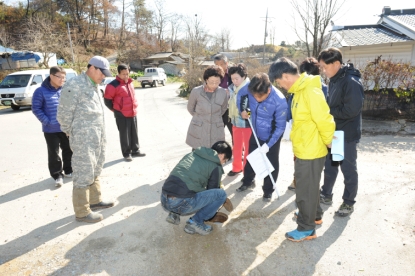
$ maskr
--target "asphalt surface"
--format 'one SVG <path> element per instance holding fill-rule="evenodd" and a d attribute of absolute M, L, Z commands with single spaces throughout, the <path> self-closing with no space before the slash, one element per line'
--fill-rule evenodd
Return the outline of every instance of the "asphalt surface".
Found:
<path fill-rule="evenodd" d="M 360 183 L 355 212 L 348 218 L 335 217 L 334 212 L 342 202 L 343 180 L 340 172 L 335 188 L 333 206 L 324 206 L 323 225 L 317 228 L 317 239 L 296 244 L 286 240 L 284 234 L 297 226 L 293 218 L 295 193 L 286 189 L 292 180 L 293 168 L 291 142 L 283 141 L 281 145 L 279 177 L 277 183 L 281 197 L 277 200 L 275 192 L 271 203 L 264 203 L 262 199 L 261 180 L 257 180 L 257 188 L 242 194 L 235 193 L 242 175 L 231 177 L 224 175 L 223 182 L 235 208 L 226 223 L 213 225 L 214 231 L 208 236 L 188 235 L 183 230 L 187 217 L 182 217 L 180 225 L 171 225 L 165 221 L 167 214 L 160 206 L 159 199 L 163 181 L 180 158 L 191 150 L 184 142 L 190 118 L 186 108 L 187 100 L 177 97 L 178 84 L 170 84 L 164 87 L 136 89 L 139 101 L 138 124 L 141 150 L 148 155 L 128 163 L 122 159 L 118 138 L 118 133 L 112 113 L 106 109 L 107 150 L 106 163 L 102 175 L 103 197 L 117 200 L 116 207 L 100 211 L 106 219 L 96 224 L 79 223 L 75 221 L 72 205 L 72 182 L 67 178 L 62 188 L 56 188 L 48 173 L 46 145 L 40 124 L 29 109 L 14 111 L 5 108 L 0 111 L 0 275 L 392 275 L 415 275 L 415 183 L 414 159 L 415 141 L 414 136 L 364 136 L 359 146 L 358 164 Z M 225 173 L 231 170 L 231 164 L 226 164 Z"/>

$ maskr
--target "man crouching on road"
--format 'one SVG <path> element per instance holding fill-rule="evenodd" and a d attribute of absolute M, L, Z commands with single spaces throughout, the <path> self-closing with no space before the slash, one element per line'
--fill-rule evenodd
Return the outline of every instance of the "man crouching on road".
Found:
<path fill-rule="evenodd" d="M 58 111 L 57 118 L 61 126 L 62 131 L 69 135 L 70 146 L 73 152 L 72 160 L 73 176 L 73 203 L 76 219 L 78 221 L 93 223 L 103 220 L 103 215 L 90 211 L 94 210 L 112 207 L 115 202 L 106 202 L 102 201 L 100 183 L 98 178 L 102 170 L 105 158 L 105 149 L 106 143 L 103 99 L 98 89 L 98 84 L 107 76 L 111 76 L 111 74 L 108 60 L 99 56 L 95 56 L 89 60 L 87 71 L 78 76 L 71 79 L 63 86 Z"/>
<path fill-rule="evenodd" d="M 233 207 L 224 190 L 220 188 L 221 177 L 224 173 L 222 166 L 232 157 L 232 148 L 227 142 L 219 141 L 214 144 L 212 148 L 200 147 L 183 157 L 170 174 L 166 180 L 162 188 L 161 203 L 164 209 L 170 212 L 166 220 L 170 223 L 178 225 L 180 222 L 180 216 L 195 213 L 186 223 L 184 231 L 189 234 L 197 233 L 203 235 L 207 235 L 212 231 L 212 227 L 204 223 L 205 221 L 218 222 L 223 222 L 227 220 L 227 215 L 217 211 L 223 205 L 227 211 L 232 211 Z"/>

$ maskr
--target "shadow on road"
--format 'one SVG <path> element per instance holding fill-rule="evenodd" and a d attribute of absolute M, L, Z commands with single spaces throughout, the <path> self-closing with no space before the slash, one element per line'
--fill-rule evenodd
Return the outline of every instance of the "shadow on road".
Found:
<path fill-rule="evenodd" d="M 107 168 L 122 162 L 125 162 L 124 158 L 122 158 L 108 162 L 105 163 L 103 167 L 103 168 Z"/>
<path fill-rule="evenodd" d="M 263 275 L 267 275 L 267 271 L 274 271 L 276 275 L 282 275 L 288 272 L 291 275 L 315 275 L 316 271 L 316 265 L 330 247 L 342 234 L 345 229 L 350 218 L 349 217 L 343 218 L 335 216 L 333 222 L 323 235 L 314 240 L 298 243 L 292 242 L 288 240 L 284 240 L 276 250 L 270 254 L 267 259 L 254 269 Z"/>
<path fill-rule="evenodd" d="M 31 111 L 31 107 L 22 107 L 18 110 L 14 110 L 10 108 L 4 108 L 0 109 L 0 116 L 3 115 L 7 115 L 15 113 L 24 112 L 26 112 Z"/>
<path fill-rule="evenodd" d="M 34 193 L 40 192 L 46 190 L 55 190 L 60 188 L 55 187 L 52 178 L 48 178 L 38 182 L 28 185 L 12 191 L 6 194 L 0 196 L 0 204 L 2 204 L 21 198 Z"/>
<path fill-rule="evenodd" d="M 73 216 L 68 216 L 38 228 L 25 235 L 18 238 L 5 244 L 0 246 L 0 265 L 1 265 L 7 262 L 25 254 L 53 239 L 69 232 L 79 226 L 81 224 L 76 223 Z"/>
<path fill-rule="evenodd" d="M 415 151 L 415 141 L 412 136 L 407 136 L 399 137 L 395 138 L 394 136 L 387 135 L 383 136 L 367 136 L 362 139 L 358 145 L 358 151 L 364 152 L 375 153 L 388 153 L 391 149 L 395 150 L 410 151 Z"/>

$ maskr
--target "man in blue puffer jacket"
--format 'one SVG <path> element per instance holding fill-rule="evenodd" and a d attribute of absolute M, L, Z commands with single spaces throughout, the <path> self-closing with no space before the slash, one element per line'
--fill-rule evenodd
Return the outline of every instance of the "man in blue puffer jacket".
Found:
<path fill-rule="evenodd" d="M 261 150 L 268 158 L 275 169 L 272 173 L 272 177 L 277 181 L 279 170 L 279 154 L 281 138 L 286 126 L 287 104 L 285 97 L 279 90 L 272 85 L 267 74 L 263 73 L 259 73 L 254 76 L 249 84 L 241 89 L 238 94 L 237 103 L 242 118 L 246 119 L 249 118 L 247 111 L 248 106 L 251 111 L 251 119 L 253 130 L 256 134 L 261 146 Z M 243 184 L 236 190 L 240 192 L 256 187 L 254 182 L 255 174 L 249 162 L 245 165 Z M 264 179 L 263 190 L 263 200 L 267 202 L 271 201 L 274 190 L 272 182 L 269 176 Z M 254 135 L 252 135 L 249 144 L 249 152 L 251 153 L 258 148 Z"/>
<path fill-rule="evenodd" d="M 61 131 L 60 125 L 56 118 L 57 114 L 57 110 L 61 93 L 61 90 L 66 78 L 66 72 L 61 66 L 54 66 L 50 68 L 50 76 L 45 79 L 40 87 L 35 90 L 32 100 L 32 111 L 41 123 L 48 149 L 48 165 L 50 174 L 55 180 L 55 186 L 60 187 L 63 183 L 63 176 L 72 177 L 72 168 L 71 164 L 72 152 L 67 135 Z M 62 151 L 63 166 L 59 153 L 59 146 Z"/>

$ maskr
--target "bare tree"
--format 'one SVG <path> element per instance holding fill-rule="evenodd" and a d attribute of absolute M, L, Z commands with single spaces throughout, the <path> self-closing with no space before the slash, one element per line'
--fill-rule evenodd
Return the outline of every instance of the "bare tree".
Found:
<path fill-rule="evenodd" d="M 339 11 L 346 0 L 291 0 L 291 4 L 295 12 L 294 16 L 294 24 L 293 28 L 298 38 L 305 43 L 307 55 L 316 57 L 324 47 L 324 43 L 330 38 L 326 36 L 327 28 L 333 18 Z M 299 19 L 299 22 L 297 27 L 297 22 Z"/>
<path fill-rule="evenodd" d="M 157 38 L 160 49 L 161 51 L 166 50 L 163 41 L 164 43 L 164 37 L 169 20 L 170 16 L 171 16 L 165 9 L 165 0 L 155 0 L 155 8 L 156 8 L 154 12 L 154 27 L 156 28 L 157 34 Z"/>
<path fill-rule="evenodd" d="M 191 63 L 194 58 L 205 55 L 205 51 L 209 36 L 207 31 L 203 24 L 202 18 L 198 18 L 196 13 L 194 17 L 187 16 L 184 21 L 186 28 L 186 33 L 188 45 L 189 53 L 189 62 Z M 192 70 L 192 64 L 189 64 L 189 69 Z"/>
<path fill-rule="evenodd" d="M 182 29 L 183 17 L 182 15 L 176 14 L 172 14 L 169 19 L 170 24 L 171 28 L 170 44 L 172 52 L 176 52 L 180 46 L 179 35 Z"/>
<path fill-rule="evenodd" d="M 44 67 L 48 67 L 49 60 L 58 49 L 62 49 L 69 48 L 68 45 L 67 35 L 66 32 L 58 30 L 52 22 L 45 18 L 37 17 L 28 17 L 23 24 L 23 28 L 24 34 L 19 42 L 20 47 L 23 49 L 42 53 L 44 58 L 43 63 Z"/>

